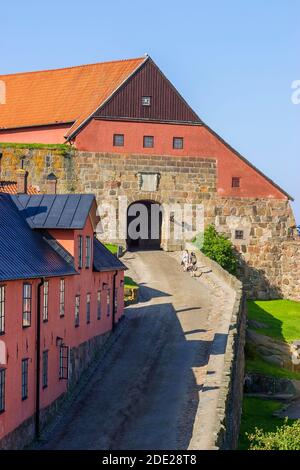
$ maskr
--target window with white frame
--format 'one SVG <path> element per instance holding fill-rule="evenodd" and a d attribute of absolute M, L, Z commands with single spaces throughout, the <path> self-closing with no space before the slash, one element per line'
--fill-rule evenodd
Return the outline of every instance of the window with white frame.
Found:
<path fill-rule="evenodd" d="M 62 380 L 68 380 L 69 374 L 69 347 L 63 344 L 60 346 L 59 361 L 59 379 Z"/>
<path fill-rule="evenodd" d="M 86 236 L 86 268 L 90 268 L 91 262 L 91 238 L 90 236 Z"/>
<path fill-rule="evenodd" d="M 60 279 L 60 288 L 59 303 L 59 307 L 60 317 L 63 317 L 65 313 L 65 281 L 64 279 Z"/>
<path fill-rule="evenodd" d="M 110 289 L 108 289 L 107 292 L 107 316 L 110 316 Z"/>
<path fill-rule="evenodd" d="M 90 312 L 91 298 L 91 294 L 89 293 L 87 294 L 86 303 L 86 319 L 87 323 L 90 323 Z"/>
<path fill-rule="evenodd" d="M 151 106 L 151 96 L 142 96 L 142 106 Z"/>
<path fill-rule="evenodd" d="M 4 334 L 5 330 L 5 286 L 0 286 L 0 334 Z"/>
<path fill-rule="evenodd" d="M 48 313 L 49 295 L 49 282 L 47 281 L 45 281 L 43 287 L 43 321 L 46 322 L 48 321 Z"/>
<path fill-rule="evenodd" d="M 75 327 L 77 327 L 79 326 L 80 318 L 80 295 L 76 295 L 75 300 Z"/>
<path fill-rule="evenodd" d="M 30 283 L 24 283 L 23 286 L 23 317 L 22 321 L 23 327 L 27 327 L 31 325 L 31 318 L 32 298 L 32 287 Z"/>
<path fill-rule="evenodd" d="M 98 290 L 97 295 L 97 319 L 100 320 L 101 318 L 101 292 L 102 291 Z"/>
<path fill-rule="evenodd" d="M 114 293 L 114 308 L 115 314 L 117 313 L 118 309 L 118 289 L 116 286 Z"/>

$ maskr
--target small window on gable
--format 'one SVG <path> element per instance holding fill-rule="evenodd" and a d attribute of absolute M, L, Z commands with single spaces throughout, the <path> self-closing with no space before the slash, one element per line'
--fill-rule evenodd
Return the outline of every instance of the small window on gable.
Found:
<path fill-rule="evenodd" d="M 183 137 L 174 137 L 173 140 L 173 149 L 183 149 Z"/>
<path fill-rule="evenodd" d="M 243 240 L 244 238 L 244 231 L 242 230 L 235 230 L 235 239 L 239 240 Z"/>
<path fill-rule="evenodd" d="M 149 96 L 143 96 L 142 99 L 142 106 L 151 106 L 151 97 Z"/>
<path fill-rule="evenodd" d="M 113 137 L 113 145 L 116 146 L 124 146 L 124 134 L 114 134 Z"/>
<path fill-rule="evenodd" d="M 240 177 L 232 177 L 232 188 L 240 188 Z"/>

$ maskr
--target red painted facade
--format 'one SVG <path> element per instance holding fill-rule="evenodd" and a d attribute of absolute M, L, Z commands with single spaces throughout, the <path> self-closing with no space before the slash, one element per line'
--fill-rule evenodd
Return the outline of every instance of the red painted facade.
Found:
<path fill-rule="evenodd" d="M 253 197 L 287 199 L 286 195 L 257 170 L 241 158 L 218 138 L 205 125 L 196 125 L 141 122 L 128 122 L 112 120 L 93 120 L 76 136 L 75 144 L 78 149 L 93 152 L 105 152 L 114 153 L 183 156 L 189 156 L 215 158 L 217 162 L 217 188 L 219 196 Z M 117 147 L 113 146 L 113 134 L 124 134 L 124 147 Z M 154 148 L 143 148 L 143 139 L 145 135 L 154 137 Z M 183 149 L 173 149 L 173 137 L 183 137 Z M 231 187 L 234 176 L 240 178 L 240 188 Z"/>
<path fill-rule="evenodd" d="M 46 279 L 49 283 L 48 321 L 41 321 L 41 358 L 40 391 L 41 409 L 46 408 L 66 391 L 68 386 L 68 381 L 59 378 L 59 362 L 60 347 L 57 343 L 57 338 L 62 338 L 63 343 L 69 348 L 75 348 L 94 337 L 106 333 L 112 329 L 113 314 L 113 275 L 117 272 L 115 282 L 117 299 L 115 321 L 117 323 L 123 313 L 124 303 L 123 283 L 124 271 L 95 272 L 92 268 L 85 268 L 85 250 L 83 250 L 83 269 L 78 269 L 79 275 L 65 276 L 64 315 L 60 315 L 60 277 Z M 37 296 L 39 280 L 22 279 L 3 283 L 5 287 L 5 333 L 0 336 L 0 340 L 5 343 L 6 349 L 7 364 L 3 366 L 6 370 L 5 391 L 5 411 L 0 414 L 0 439 L 15 429 L 35 413 L 36 388 L 36 340 L 37 318 Z M 67 231 L 69 230 L 52 231 L 52 235 L 56 234 L 63 245 L 75 258 L 75 268 L 78 268 L 77 236 L 82 235 L 84 241 L 86 236 L 93 238 L 93 228 L 89 218 L 83 230 Z M 32 284 L 31 326 L 24 328 L 22 324 L 22 295 L 24 282 Z M 22 359 L 28 359 L 28 397 L 22 401 L 22 373 L 21 369 Z M 48 386 L 43 388 L 43 370 L 42 359 L 44 351 L 48 351 Z M 80 295 L 79 327 L 75 325 L 75 298 Z M 87 321 L 87 294 L 90 294 L 90 322 Z M 98 319 L 98 294 L 99 290 L 101 298 L 101 317 Z M 40 298 L 42 298 L 40 314 L 43 318 L 43 286 Z M 111 300 L 108 306 L 107 297 Z"/>

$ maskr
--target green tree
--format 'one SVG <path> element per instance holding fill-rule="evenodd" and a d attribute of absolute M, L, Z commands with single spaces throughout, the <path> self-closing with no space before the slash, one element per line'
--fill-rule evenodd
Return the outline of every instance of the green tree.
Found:
<path fill-rule="evenodd" d="M 250 434 L 247 433 L 247 436 L 250 442 L 250 450 L 300 450 L 300 420 L 296 420 L 290 425 L 287 417 L 284 423 L 282 426 L 278 426 L 274 432 L 270 432 L 264 433 L 262 429 L 256 428 L 254 433 Z"/>
<path fill-rule="evenodd" d="M 237 261 L 234 253 L 234 249 L 231 241 L 222 234 L 218 233 L 214 226 L 210 225 L 205 229 L 204 234 L 204 238 L 203 245 L 201 250 L 206 256 L 215 261 L 222 267 L 230 273 L 235 275 L 237 270 Z"/>

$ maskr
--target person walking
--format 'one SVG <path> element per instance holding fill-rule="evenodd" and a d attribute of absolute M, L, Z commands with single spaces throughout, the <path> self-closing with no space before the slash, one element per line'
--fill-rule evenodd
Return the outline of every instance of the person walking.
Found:
<path fill-rule="evenodd" d="M 196 270 L 197 272 L 197 258 L 195 253 L 193 252 L 191 252 L 190 259 L 190 270 L 192 273 L 193 276 Z"/>
<path fill-rule="evenodd" d="M 181 264 L 183 266 L 183 270 L 186 271 L 187 271 L 190 263 L 190 256 L 188 250 L 184 250 L 182 255 L 182 259 Z"/>

